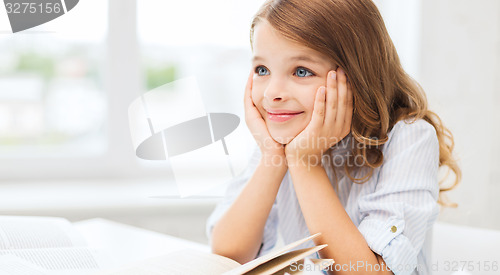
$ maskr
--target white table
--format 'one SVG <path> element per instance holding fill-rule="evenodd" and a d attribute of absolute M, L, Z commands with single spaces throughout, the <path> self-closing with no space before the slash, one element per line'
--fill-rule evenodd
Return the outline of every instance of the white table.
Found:
<path fill-rule="evenodd" d="M 498 250 L 500 246 L 500 231 L 452 224 L 442 222 L 438 222 L 434 225 L 432 255 L 432 265 L 433 275 L 447 275 L 451 274 L 462 275 L 466 275 L 470 274 L 477 275 L 489 275 L 500 274 L 500 253 Z M 461 271 L 463 267 L 465 271 Z"/>
<path fill-rule="evenodd" d="M 121 266 L 156 256 L 162 255 L 183 249 L 191 249 L 201 251 L 210 252 L 209 246 L 151 231 L 99 218 L 74 223 L 75 227 L 83 234 L 89 246 L 102 248 L 110 252 L 113 257 L 117 266 Z M 500 254 L 497 249 L 500 245 L 500 231 L 448 224 L 448 223 L 437 222 L 434 227 L 433 245 L 432 249 L 433 253 L 432 263 L 440 265 L 432 274 L 441 275 L 457 274 L 492 275 L 500 271 L 493 271 L 477 270 L 480 264 L 487 264 L 491 266 L 493 261 L 500 262 Z M 446 269 L 445 263 L 461 261 L 469 261 L 475 266 L 468 272 L 455 272 Z"/>
<path fill-rule="evenodd" d="M 114 259 L 117 266 L 121 266 L 143 260 L 152 257 L 166 254 L 183 249 L 190 249 L 207 252 L 211 252 L 209 246 L 151 231 L 119 223 L 100 218 L 96 218 L 73 223 L 77 230 L 82 233 L 90 247 L 94 247 L 101 248 L 109 252 Z"/>

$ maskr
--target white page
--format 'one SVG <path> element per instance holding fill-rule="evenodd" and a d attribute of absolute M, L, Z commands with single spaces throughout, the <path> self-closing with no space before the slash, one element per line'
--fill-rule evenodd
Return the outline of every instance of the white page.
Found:
<path fill-rule="evenodd" d="M 109 256 L 105 251 L 93 248 L 79 247 L 75 247 L 71 248 L 57 248 L 35 249 L 7 250 L 0 250 L 0 258 L 6 256 L 14 256 L 30 263 L 39 268 L 47 270 L 49 274 L 53 275 L 66 274 L 91 274 L 103 269 L 111 267 L 112 262 Z"/>
<path fill-rule="evenodd" d="M 86 244 L 83 238 L 79 232 L 75 230 L 70 222 L 63 218 L 49 217 L 14 216 L 0 216 L 0 250 L 13 249 L 45 248 L 56 247 L 64 247 L 85 246 Z"/>
<path fill-rule="evenodd" d="M 249 271 L 262 264 L 273 259 L 282 254 L 320 235 L 322 233 L 318 233 L 292 243 L 285 246 L 276 251 L 272 251 L 266 254 L 235 269 L 228 272 L 224 273 L 224 275 L 237 275 L 242 274 Z"/>
<path fill-rule="evenodd" d="M 290 253 L 283 254 L 255 268 L 245 274 L 251 275 L 272 274 L 281 270 L 285 268 L 291 264 L 296 262 L 318 251 L 327 246 L 327 244 L 314 247 L 301 249 L 289 252 Z"/>
<path fill-rule="evenodd" d="M 218 255 L 194 250 L 181 250 L 176 252 L 167 254 L 163 256 L 156 257 L 114 271 L 102 272 L 98 274 L 117 275 L 218 275 L 240 266 L 238 262 Z"/>
<path fill-rule="evenodd" d="M 49 275 L 43 269 L 36 266 L 22 259 L 12 255 L 5 255 L 0 257 L 0 274 L 5 275 L 24 275 L 28 274 L 33 275 Z"/>

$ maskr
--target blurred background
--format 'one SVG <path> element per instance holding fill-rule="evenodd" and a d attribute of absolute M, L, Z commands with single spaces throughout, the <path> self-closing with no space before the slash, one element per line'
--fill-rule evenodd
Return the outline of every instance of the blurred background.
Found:
<path fill-rule="evenodd" d="M 164 0 L 83 0 L 66 15 L 40 26 L 20 33 L 12 34 L 4 6 L 0 6 L 0 215 L 42 215 L 65 217 L 72 221 L 100 217 L 200 242 L 208 243 L 204 232 L 206 220 L 220 198 L 176 199 L 177 191 L 168 162 L 139 160 L 135 155 L 129 133 L 127 108 L 131 102 L 145 92 L 173 80 L 189 76 L 197 78 L 207 112 L 230 112 L 240 116 L 244 128 L 242 97 L 247 74 L 250 67 L 249 27 L 251 18 L 263 1 L 197 0 L 180 1 Z M 500 1 L 492 0 L 469 1 L 445 0 L 376 0 L 405 68 L 425 89 L 431 109 L 438 113 L 455 138 L 455 153 L 463 172 L 463 181 L 448 195 L 459 207 L 442 209 L 439 220 L 464 225 L 500 230 L 500 205 L 496 197 L 500 192 L 500 144 L 500 77 Z M 247 132 L 248 148 L 254 146 Z M 249 154 L 235 157 L 248 159 Z"/>

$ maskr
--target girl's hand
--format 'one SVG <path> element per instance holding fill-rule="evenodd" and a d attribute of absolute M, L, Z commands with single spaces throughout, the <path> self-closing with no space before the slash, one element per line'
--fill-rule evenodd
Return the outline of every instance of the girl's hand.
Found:
<path fill-rule="evenodd" d="M 251 71 L 246 85 L 244 98 L 245 116 L 245 120 L 248 127 L 259 147 L 261 151 L 262 158 L 266 158 L 274 163 L 279 160 L 280 163 L 285 163 L 285 154 L 284 145 L 277 142 L 270 135 L 265 122 L 263 118 L 254 103 L 252 99 L 253 71 Z M 277 157 L 279 159 L 273 159 Z"/>
<path fill-rule="evenodd" d="M 285 152 L 287 160 L 289 166 L 294 165 L 310 165 L 314 166 L 321 165 L 322 154 L 328 149 L 333 146 L 350 133 L 351 123 L 353 108 L 353 96 L 344 71 L 340 67 L 336 71 L 330 71 L 327 77 L 327 87 L 321 86 L 318 90 L 316 94 L 313 112 L 311 120 L 307 127 L 292 140 L 285 148 Z"/>

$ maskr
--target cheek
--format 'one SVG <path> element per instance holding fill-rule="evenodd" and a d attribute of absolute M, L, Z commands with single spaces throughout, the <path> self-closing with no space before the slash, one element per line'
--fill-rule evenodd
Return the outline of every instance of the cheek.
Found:
<path fill-rule="evenodd" d="M 305 106 L 308 112 L 312 113 L 314 108 L 314 99 L 309 101 L 308 101 Z"/>
<path fill-rule="evenodd" d="M 255 105 L 260 108 L 262 106 L 262 102 L 264 95 L 264 91 L 263 87 L 260 87 L 260 85 L 256 85 L 254 84 L 253 86 L 251 96 L 252 94 L 252 99 Z"/>
<path fill-rule="evenodd" d="M 315 96 L 316 88 L 310 87 L 312 88 L 308 89 L 308 93 L 303 96 L 302 96 L 300 100 L 305 112 L 306 112 L 306 120 L 309 122 L 311 120 L 314 108 Z"/>
<path fill-rule="evenodd" d="M 301 101 L 307 113 L 308 112 L 310 115 L 313 111 L 314 107 L 315 94 L 316 93 L 312 92 L 305 97 L 303 97 Z"/>

